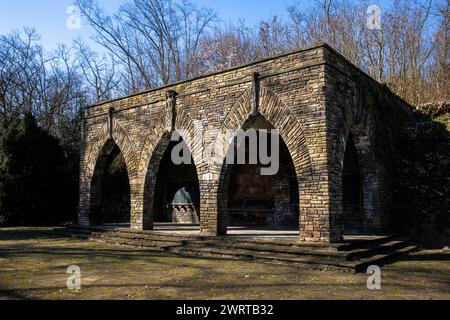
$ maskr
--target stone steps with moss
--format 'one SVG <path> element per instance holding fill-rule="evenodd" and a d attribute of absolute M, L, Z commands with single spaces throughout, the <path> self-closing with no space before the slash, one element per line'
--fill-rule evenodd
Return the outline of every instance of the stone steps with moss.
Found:
<path fill-rule="evenodd" d="M 335 269 L 352 272 L 365 272 L 369 265 L 382 265 L 395 259 L 402 255 L 415 251 L 419 248 L 407 239 L 391 236 L 381 236 L 360 240 L 355 240 L 337 244 L 315 243 L 301 243 L 293 241 L 266 239 L 223 237 L 208 237 L 188 235 L 178 235 L 148 231 L 139 231 L 127 229 L 115 229 L 100 227 L 88 227 L 70 226 L 65 229 L 58 229 L 53 232 L 59 235 L 94 241 L 99 241 L 115 245 L 130 246 L 191 256 L 234 259 L 251 260 L 272 263 L 286 264 L 317 269 Z"/>

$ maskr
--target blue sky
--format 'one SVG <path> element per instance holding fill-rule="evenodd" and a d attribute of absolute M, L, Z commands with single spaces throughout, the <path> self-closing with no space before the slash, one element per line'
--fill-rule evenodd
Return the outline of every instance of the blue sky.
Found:
<path fill-rule="evenodd" d="M 6 33 L 14 29 L 19 29 L 25 26 L 34 27 L 42 37 L 42 42 L 45 48 L 49 50 L 55 49 L 58 43 L 70 45 L 73 39 L 81 36 L 83 39 L 88 40 L 92 32 L 90 28 L 83 23 L 81 30 L 70 30 L 66 27 L 66 23 L 69 16 L 67 9 L 73 2 L 73 0 L 0 0 L 0 34 Z M 191 0 L 199 6 L 209 7 L 217 11 L 220 18 L 226 22 L 236 22 L 240 19 L 245 19 L 247 24 L 253 26 L 261 20 L 269 18 L 275 14 L 281 16 L 287 13 L 285 10 L 286 6 L 295 2 L 294 0 Z M 126 0 L 99 0 L 100 4 L 106 9 L 108 13 L 112 13 Z M 303 0 L 302 3 L 308 2 Z"/>
<path fill-rule="evenodd" d="M 66 23 L 69 16 L 67 9 L 73 2 L 73 0 L 0 0 L 0 34 L 7 33 L 13 29 L 20 29 L 25 26 L 30 27 L 34 27 L 42 37 L 42 42 L 45 48 L 50 50 L 56 48 L 58 43 L 70 45 L 72 40 L 80 36 L 87 40 L 90 36 L 92 32 L 89 27 L 83 24 L 81 30 L 70 30 L 66 27 Z M 285 5 L 293 2 L 290 0 L 192 0 L 199 6 L 209 7 L 217 11 L 220 18 L 225 21 L 231 21 L 236 22 L 242 17 L 250 26 L 256 24 L 259 20 L 268 18 L 274 14 L 281 15 L 285 13 Z M 100 4 L 106 9 L 108 13 L 112 13 L 126 0 L 99 0 Z"/>

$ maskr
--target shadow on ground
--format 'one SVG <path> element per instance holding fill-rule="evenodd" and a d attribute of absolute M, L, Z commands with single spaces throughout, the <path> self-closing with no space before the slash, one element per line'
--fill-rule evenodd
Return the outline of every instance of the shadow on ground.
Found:
<path fill-rule="evenodd" d="M 47 230 L 25 229 L 0 229 L 0 299 L 196 299 L 398 299 L 450 299 L 448 278 L 450 280 L 450 251 L 431 251 L 419 252 L 383 269 L 382 277 L 383 289 L 377 292 L 369 291 L 366 286 L 367 274 L 357 275 L 332 271 L 318 271 L 287 266 L 263 264 L 250 261 L 241 261 L 213 258 L 201 258 L 185 257 L 142 249 L 120 247 L 93 242 L 54 237 Z M 74 264 L 80 266 L 82 273 L 82 290 L 77 292 L 66 289 L 67 276 L 66 271 L 68 266 Z"/>
<path fill-rule="evenodd" d="M 55 228 L 45 227 L 47 228 L 0 228 L 0 241 L 28 240 L 35 240 L 63 238 L 62 236 L 59 236 L 52 232 Z"/>

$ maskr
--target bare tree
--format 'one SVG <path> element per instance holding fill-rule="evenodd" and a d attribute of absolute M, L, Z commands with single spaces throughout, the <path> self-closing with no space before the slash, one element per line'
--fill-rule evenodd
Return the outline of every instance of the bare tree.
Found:
<path fill-rule="evenodd" d="M 427 77 L 430 84 L 425 97 L 424 101 L 428 102 L 433 101 L 440 101 L 438 102 L 448 101 L 450 96 L 450 84 L 449 80 L 450 68 L 449 41 L 450 19 L 450 0 L 446 0 L 435 7 L 434 18 L 439 22 L 436 33 L 434 35 L 434 49 L 431 55 L 432 62 L 427 71 Z"/>
<path fill-rule="evenodd" d="M 96 40 L 113 54 L 122 63 L 128 79 L 129 91 L 135 91 L 156 86 L 183 79 L 197 74 L 195 63 L 202 37 L 206 35 L 207 30 L 216 19 L 216 14 L 210 10 L 199 9 L 188 1 L 142 0 L 133 0 L 121 6 L 118 13 L 111 17 L 106 15 L 94 0 L 76 0 L 77 5 L 81 8 L 82 14 L 87 18 L 89 23 L 96 31 Z"/>
<path fill-rule="evenodd" d="M 199 51 L 195 58 L 194 64 L 196 69 L 195 72 L 198 74 L 204 74 L 244 64 L 252 61 L 258 58 L 254 36 L 251 29 L 246 27 L 242 21 L 239 25 L 218 26 L 215 30 L 201 39 Z"/>
<path fill-rule="evenodd" d="M 61 45 L 56 51 L 51 53 L 45 52 L 39 42 L 40 38 L 34 29 L 25 29 L 21 31 L 15 31 L 9 34 L 0 36 L 0 59 L 4 62 L 0 66 L 0 126 L 4 127 L 8 125 L 12 119 L 27 112 L 32 113 L 37 119 L 41 126 L 57 134 L 61 123 L 72 118 L 79 113 L 80 106 L 79 101 L 82 94 L 81 89 L 81 80 L 77 72 L 77 67 L 70 55 L 70 50 Z"/>
<path fill-rule="evenodd" d="M 100 57 L 97 53 L 93 51 L 85 44 L 80 40 L 75 40 L 75 46 L 77 50 L 77 61 L 85 82 L 84 86 L 90 86 L 86 88 L 86 92 L 92 92 L 94 96 L 89 98 L 90 102 L 95 103 L 111 99 L 120 93 L 119 85 L 121 78 L 117 71 L 114 56 L 108 56 L 104 55 Z"/>
<path fill-rule="evenodd" d="M 292 44 L 290 50 L 324 41 L 330 44 L 356 65 L 366 71 L 378 81 L 385 82 L 396 92 L 405 99 L 414 104 L 420 104 L 433 99 L 449 99 L 448 88 L 448 23 L 449 0 L 396 0 L 384 8 L 382 18 L 382 28 L 378 30 L 370 30 L 366 25 L 367 18 L 366 11 L 371 3 L 366 0 L 353 1 L 321 0 L 306 9 L 300 5 L 289 6 L 289 24 L 284 24 L 283 35 L 293 39 L 266 36 L 260 42 L 267 47 L 279 47 L 277 41 L 281 38 L 283 42 Z"/>
<path fill-rule="evenodd" d="M 80 107 L 118 96 L 219 70 L 325 41 L 337 49 L 352 62 L 378 80 L 386 83 L 399 95 L 413 104 L 450 100 L 449 71 L 449 0 L 395 0 L 383 9 L 381 30 L 369 30 L 366 25 L 369 0 L 344 1 L 340 0 L 318 0 L 305 7 L 302 3 L 289 6 L 286 20 L 275 16 L 250 28 L 242 22 L 234 25 L 219 23 L 213 11 L 197 7 L 185 0 L 129 0 L 112 16 L 106 15 L 95 0 L 75 0 L 95 32 L 95 40 L 106 49 L 106 54 L 100 55 L 79 40 L 74 43 L 74 50 L 61 46 L 53 52 L 46 52 L 40 44 L 40 36 L 32 28 L 0 35 L 0 100 L 0 125 L 4 126 L 13 118 L 26 112 L 32 112 L 43 127 L 57 132 L 61 122 L 78 117 Z"/>

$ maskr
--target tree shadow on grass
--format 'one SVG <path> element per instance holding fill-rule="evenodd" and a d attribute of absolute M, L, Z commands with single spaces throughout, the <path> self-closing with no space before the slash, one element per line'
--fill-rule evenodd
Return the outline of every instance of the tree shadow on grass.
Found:
<path fill-rule="evenodd" d="M 30 300 L 30 297 L 27 296 L 23 294 L 17 290 L 1 289 L 0 287 L 0 300 L 5 298 L 13 300 Z"/>
<path fill-rule="evenodd" d="M 98 289 L 105 290 L 118 290 L 123 289 L 123 293 L 110 291 L 112 298 L 125 297 L 129 293 L 138 289 L 151 290 L 146 293 L 142 292 L 142 297 L 149 295 L 155 298 L 164 299 L 165 291 L 158 292 L 153 288 L 173 290 L 177 291 L 175 299 L 197 298 L 208 299 L 209 294 L 220 295 L 234 294 L 240 298 L 256 295 L 260 298 L 271 298 L 282 290 L 290 290 L 299 289 L 298 293 L 316 296 L 320 299 L 327 298 L 334 296 L 352 299 L 361 299 L 365 293 L 365 282 L 343 283 L 318 283 L 314 281 L 307 283 L 288 283 L 284 281 L 273 281 L 269 283 L 257 283 L 240 281 L 236 280 L 232 282 L 221 277 L 221 273 L 214 273 L 214 277 L 206 278 L 200 275 L 190 276 L 177 281 L 171 280 L 160 281 L 155 283 L 156 279 L 139 280 L 126 283 L 90 284 L 82 285 L 82 293 L 77 297 L 60 297 L 64 299 L 92 299 L 91 295 L 96 293 L 89 291 Z M 15 299 L 43 299 L 42 293 L 60 292 L 67 289 L 62 286 L 31 286 L 27 288 L 7 289 L 0 289 L 0 295 Z M 384 292 L 377 293 L 378 299 L 390 294 L 393 289 L 398 298 L 405 296 L 416 297 L 430 294 L 426 290 L 418 292 L 418 284 L 405 281 L 401 281 L 394 284 L 387 284 Z M 437 286 L 434 282 L 432 293 L 445 297 L 448 291 L 443 282 Z M 354 294 L 353 298 L 347 294 Z M 213 278 L 220 281 L 211 281 Z"/>
<path fill-rule="evenodd" d="M 49 258 L 67 257 L 73 259 L 88 259 L 87 264 L 93 264 L 98 263 L 98 259 L 105 259 L 104 263 L 112 264 L 115 260 L 118 263 L 123 262 L 146 261 L 153 264 L 180 266 L 191 266 L 194 261 L 205 260 L 203 261 L 217 262 L 221 264 L 227 261 L 237 261 L 224 258 L 210 257 L 205 257 L 183 256 L 179 254 L 163 251 L 143 249 L 124 249 L 120 248 L 116 249 L 97 248 L 99 249 L 86 248 L 41 246 L 37 247 L 31 247 L 28 245 L 19 244 L 4 248 L 0 247 L 0 258 L 18 258 L 25 257 L 29 259 L 44 257 Z M 203 267 L 195 265 L 194 267 L 202 268 Z M 168 259 L 176 259 L 174 262 Z M 160 261 L 157 260 L 164 259 Z"/>
<path fill-rule="evenodd" d="M 66 237 L 55 234 L 53 229 L 35 230 L 37 229 L 27 229 L 0 229 L 0 241 L 13 241 L 36 240 L 42 240 L 59 239 L 63 239 Z"/>

